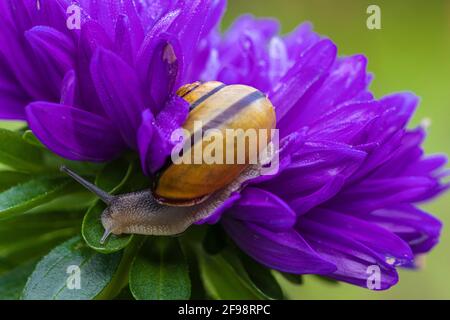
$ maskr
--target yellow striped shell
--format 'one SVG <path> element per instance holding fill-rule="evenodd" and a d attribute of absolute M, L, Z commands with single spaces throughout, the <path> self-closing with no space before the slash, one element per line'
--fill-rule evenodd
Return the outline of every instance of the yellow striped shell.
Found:
<path fill-rule="evenodd" d="M 203 83 L 198 82 L 183 86 L 176 93 L 191 104 L 191 110 L 186 121 L 183 126 L 191 136 L 189 154 L 184 156 L 189 156 L 193 159 L 196 150 L 206 151 L 211 142 L 205 137 L 195 142 L 193 138 L 196 123 L 201 123 L 203 132 L 212 129 L 223 134 L 223 138 L 228 136 L 226 129 L 242 129 L 245 133 L 249 128 L 258 131 L 263 128 L 268 133 L 264 137 L 266 144 L 270 141 L 271 129 L 275 128 L 276 122 L 275 112 L 271 103 L 264 94 L 252 87 L 244 85 L 228 85 L 215 81 Z M 235 140 L 224 138 L 223 143 L 223 163 L 208 164 L 203 161 L 199 164 L 191 163 L 171 164 L 167 166 L 159 173 L 153 189 L 153 194 L 161 203 L 177 205 L 186 205 L 194 203 L 219 190 L 231 182 L 249 165 L 249 160 L 254 158 L 254 148 L 245 147 L 245 163 L 237 163 L 237 145 Z M 232 164 L 226 163 L 227 154 L 235 157 Z"/>

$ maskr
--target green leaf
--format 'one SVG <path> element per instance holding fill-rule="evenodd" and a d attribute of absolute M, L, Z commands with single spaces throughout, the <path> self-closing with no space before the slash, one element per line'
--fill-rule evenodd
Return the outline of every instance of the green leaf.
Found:
<path fill-rule="evenodd" d="M 261 297 L 253 287 L 247 276 L 242 276 L 224 256 L 223 254 L 209 255 L 200 249 L 197 253 L 200 265 L 201 274 L 205 288 L 211 297 L 215 299 L 228 300 L 254 300 L 261 299 Z"/>
<path fill-rule="evenodd" d="M 133 237 L 132 235 L 110 235 L 107 241 L 103 244 L 99 243 L 104 231 L 101 221 L 101 215 L 106 207 L 102 202 L 98 201 L 87 211 L 83 220 L 82 227 L 82 235 L 87 244 L 93 249 L 99 252 L 104 253 L 111 253 L 119 251 L 128 246 L 131 241 Z"/>
<path fill-rule="evenodd" d="M 71 192 L 66 194 L 62 194 L 56 198 L 49 202 L 39 205 L 39 206 L 29 210 L 27 214 L 34 213 L 42 213 L 60 211 L 68 211 L 75 212 L 82 211 L 85 213 L 93 204 L 96 200 L 95 196 L 77 184 L 73 183 L 70 188 Z"/>
<path fill-rule="evenodd" d="M 224 230 L 220 224 L 215 224 L 208 227 L 206 234 L 203 240 L 203 247 L 205 251 L 209 254 L 213 255 L 218 253 L 225 249 L 227 245 L 227 237 Z"/>
<path fill-rule="evenodd" d="M 110 193 L 115 194 L 120 191 L 123 186 L 127 181 L 131 174 L 134 168 L 133 162 L 130 162 L 124 159 L 118 159 L 107 164 L 99 173 L 96 178 L 95 183 L 98 187 Z"/>
<path fill-rule="evenodd" d="M 0 162 L 19 171 L 26 172 L 33 172 L 40 171 L 42 166 L 42 155 L 39 149 L 23 140 L 21 134 L 4 129 L 0 129 Z"/>
<path fill-rule="evenodd" d="M 318 275 L 314 275 L 315 278 L 321 280 L 319 281 L 323 281 L 325 283 L 332 285 L 338 285 L 340 284 L 339 281 L 335 280 L 336 279 L 329 278 L 325 276 Z"/>
<path fill-rule="evenodd" d="M 133 263 L 130 272 L 129 280 L 130 282 L 130 289 L 134 297 L 139 300 L 161 300 L 184 299 L 189 299 L 191 286 L 187 262 L 176 238 L 164 237 L 152 237 L 147 239 Z"/>
<path fill-rule="evenodd" d="M 92 299 L 98 296 L 110 283 L 119 267 L 122 256 L 122 252 L 106 255 L 100 254 L 89 248 L 82 239 L 78 236 L 65 242 L 54 249 L 38 263 L 34 271 L 27 282 L 22 295 L 22 299 L 41 300 L 79 300 Z M 80 282 L 80 289 L 69 286 L 68 283 L 75 284 L 70 282 L 70 278 L 77 275 L 69 272 L 71 267 L 75 266 L 79 268 Z"/>
<path fill-rule="evenodd" d="M 63 165 L 69 167 L 73 170 L 80 174 L 93 174 L 98 172 L 103 166 L 103 164 L 96 163 L 83 161 L 76 161 L 65 159 L 54 153 L 41 143 L 31 130 L 27 130 L 22 134 L 22 139 L 29 144 L 41 150 L 43 159 L 43 165 L 47 168 L 43 168 L 47 171 L 52 172 L 59 172 L 59 168 Z"/>
<path fill-rule="evenodd" d="M 273 276 L 270 270 L 261 265 L 245 255 L 233 247 L 228 247 L 220 253 L 212 256 L 200 251 L 198 252 L 205 284 L 205 286 L 213 297 L 217 299 L 282 299 L 283 295 L 280 286 Z"/>
<path fill-rule="evenodd" d="M 202 281 L 200 268 L 198 259 L 194 251 L 189 244 L 189 240 L 182 237 L 179 240 L 179 242 L 182 247 L 182 249 L 185 254 L 188 265 L 190 281 L 191 283 L 191 293 L 190 300 L 203 300 L 207 298 L 206 291 Z"/>
<path fill-rule="evenodd" d="M 16 240 L 13 240 L 8 244 L 0 246 L 0 272 L 10 270 L 16 266 L 31 259 L 38 258 L 47 253 L 50 249 L 78 233 L 80 228 L 63 228 L 61 229 L 55 230 L 41 234 L 36 235 L 32 237 L 23 237 Z"/>
<path fill-rule="evenodd" d="M 30 144 L 40 148 L 43 149 L 47 150 L 45 146 L 41 143 L 33 133 L 31 130 L 27 130 L 23 133 L 22 137 L 24 140 Z"/>
<path fill-rule="evenodd" d="M 135 235 L 130 243 L 123 252 L 123 256 L 120 264 L 117 271 L 109 285 L 95 298 L 98 299 L 112 299 L 118 296 L 123 289 L 128 286 L 130 269 L 135 257 L 138 253 L 142 245 L 145 240 L 145 236 Z"/>
<path fill-rule="evenodd" d="M 277 272 L 282 275 L 282 277 L 291 283 L 296 285 L 300 285 L 303 284 L 303 279 L 302 275 L 288 273 L 282 272 Z"/>
<path fill-rule="evenodd" d="M 83 220 L 82 229 L 82 235 L 87 244 L 93 249 L 102 253 L 110 253 L 118 251 L 124 248 L 129 244 L 133 237 L 132 235 L 121 235 L 119 236 L 111 235 L 105 243 L 101 245 L 100 240 L 104 232 L 104 229 L 101 222 L 101 215 L 107 205 L 98 200 L 87 212 Z M 128 179 L 133 169 L 133 163 L 120 159 L 107 164 L 104 168 L 98 175 L 96 179 L 96 185 L 102 189 L 111 193 L 119 192 Z"/>
<path fill-rule="evenodd" d="M 23 264 L 8 272 L 0 275 L 0 300 L 16 300 L 20 298 L 20 295 L 26 283 L 29 276 L 32 272 L 36 264 L 36 261 L 30 261 L 30 262 Z"/>
<path fill-rule="evenodd" d="M 13 186 L 23 182 L 29 179 L 29 175 L 23 173 L 12 171 L 0 171 L 0 191 L 3 191 Z"/>
<path fill-rule="evenodd" d="M 121 291 L 115 298 L 114 296 L 114 300 L 135 300 L 129 288 L 129 286 L 125 286 Z"/>
<path fill-rule="evenodd" d="M 254 286 L 265 298 L 274 299 L 283 299 L 283 293 L 280 286 L 270 270 L 264 266 L 254 260 L 245 254 L 241 254 L 240 256 L 242 264 L 249 278 Z"/>
<path fill-rule="evenodd" d="M 0 193 L 0 219 L 8 218 L 13 215 L 19 215 L 24 213 L 28 210 L 53 199 L 69 190 L 69 186 L 73 184 L 71 180 L 67 178 L 43 177 L 39 177 L 28 181 L 10 188 Z"/>
<path fill-rule="evenodd" d="M 57 211 L 53 212 L 49 212 L 36 214 L 29 214 L 17 217 L 18 218 L 1 221 L 0 226 L 0 248 L 3 246 L 10 246 L 24 239 L 30 239 L 31 242 L 36 237 L 51 231 L 60 230 L 68 228 L 79 228 L 81 224 L 82 218 L 81 212 L 74 212 Z"/>

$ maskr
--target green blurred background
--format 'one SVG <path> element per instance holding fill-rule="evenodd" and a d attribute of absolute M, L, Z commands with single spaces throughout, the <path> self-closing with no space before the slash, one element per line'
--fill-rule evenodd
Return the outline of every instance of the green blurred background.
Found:
<path fill-rule="evenodd" d="M 365 54 L 369 60 L 369 71 L 375 73 L 375 78 L 371 87 L 377 98 L 395 91 L 412 90 L 423 99 L 420 107 L 413 120 L 412 126 L 416 126 L 424 119 L 431 119 L 431 124 L 425 148 L 428 153 L 450 153 L 450 0 L 389 0 L 381 1 L 347 0 L 230 0 L 225 18 L 225 28 L 238 16 L 244 13 L 251 13 L 260 17 L 272 16 L 280 20 L 283 34 L 289 32 L 299 23 L 305 21 L 312 22 L 317 32 L 330 38 L 338 45 L 340 55 Z M 440 218 L 445 224 L 442 235 L 441 242 L 427 258 L 424 269 L 419 271 L 400 271 L 400 283 L 390 290 L 382 292 L 374 292 L 345 284 L 333 285 L 311 276 L 305 277 L 304 285 L 299 288 L 284 286 L 291 297 L 301 299 L 450 299 L 450 232 L 447 227 L 450 223 L 450 193 L 431 203 L 424 205 L 425 208 Z M 367 7 L 373 3 L 381 7 L 382 30 L 368 30 L 366 26 Z"/>

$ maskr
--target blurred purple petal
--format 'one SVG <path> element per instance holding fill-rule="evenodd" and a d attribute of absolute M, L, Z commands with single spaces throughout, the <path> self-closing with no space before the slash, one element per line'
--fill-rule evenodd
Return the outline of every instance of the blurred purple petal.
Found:
<path fill-rule="evenodd" d="M 301 57 L 299 62 L 281 79 L 279 84 L 275 87 L 269 95 L 276 109 L 278 122 L 278 126 L 280 129 L 280 136 L 282 137 L 298 128 L 299 116 L 301 114 L 299 102 L 309 89 L 322 78 L 331 66 L 335 59 L 337 50 L 334 44 L 328 40 L 322 40 L 311 48 Z"/>
<path fill-rule="evenodd" d="M 13 73 L 9 69 L 7 64 L 0 58 L 0 68 L 3 72 L 0 72 L 0 118 L 10 120 L 25 120 L 25 114 L 24 109 L 26 105 L 29 98 L 26 93 L 22 91 L 20 85 L 16 80 Z"/>
<path fill-rule="evenodd" d="M 91 65 L 91 59 L 98 48 L 111 49 L 113 46 L 112 41 L 108 36 L 103 28 L 99 24 L 92 20 L 86 22 L 81 29 L 78 51 L 78 55 L 77 74 L 79 78 L 80 92 L 83 108 L 94 113 L 105 115 L 105 112 L 100 101 L 98 94 L 92 80 L 90 69 Z"/>
<path fill-rule="evenodd" d="M 226 214 L 235 219 L 245 221 L 265 228 L 274 231 L 281 231 L 289 229 L 295 224 L 296 218 L 295 212 L 282 200 L 272 193 L 253 187 L 248 187 L 241 193 L 241 197 L 235 204 L 232 210 Z"/>
<path fill-rule="evenodd" d="M 366 73 L 367 59 L 361 55 L 351 57 L 338 59 L 330 71 L 330 73 L 324 82 L 311 99 L 306 103 L 301 111 L 301 118 L 299 115 L 299 125 L 305 125 L 315 121 L 334 107 L 345 102 L 350 101 L 368 86 Z M 353 119 L 357 119 L 359 114 L 355 114 Z"/>
<path fill-rule="evenodd" d="M 189 104 L 181 98 L 174 96 L 165 106 L 155 118 L 149 108 L 142 113 L 142 121 L 138 131 L 138 147 L 140 155 L 142 167 L 145 174 L 149 175 L 155 173 L 159 168 L 163 166 L 170 154 L 175 144 L 171 140 L 171 136 L 174 130 L 180 128 L 187 118 L 189 108 Z"/>
<path fill-rule="evenodd" d="M 336 266 L 332 263 L 320 257 L 308 244 L 299 233 L 292 229 L 288 231 L 280 232 L 276 232 L 268 230 L 251 223 L 243 222 L 227 217 L 223 219 L 223 225 L 226 231 L 238 246 L 257 261 L 271 268 L 286 272 L 297 274 L 306 274 L 310 273 L 319 274 L 328 274 L 336 270 Z"/>
<path fill-rule="evenodd" d="M 25 37 L 30 44 L 35 54 L 39 66 L 44 69 L 47 77 L 46 79 L 49 83 L 49 87 L 54 90 L 56 97 L 59 92 L 59 87 L 66 72 L 74 68 L 75 60 L 74 54 L 75 50 L 75 45 L 69 37 L 53 28 L 42 26 L 37 26 L 24 33 Z"/>
<path fill-rule="evenodd" d="M 319 142 L 308 142 L 295 154 L 291 163 L 281 174 L 269 181 L 263 184 L 264 188 L 284 198 L 290 199 L 310 194 L 318 190 L 337 176 L 347 177 L 357 170 L 360 165 L 366 157 L 366 153 L 355 149 L 350 146 L 343 144 L 328 142 Z"/>
<path fill-rule="evenodd" d="M 325 209 L 315 209 L 300 219 L 308 219 L 326 226 L 333 229 L 337 232 L 364 245 L 378 253 L 384 257 L 395 265 L 401 265 L 411 263 L 414 259 L 410 246 L 399 237 L 393 233 L 372 223 L 369 221 L 334 211 Z"/>
<path fill-rule="evenodd" d="M 164 106 L 164 104 L 167 100 L 175 91 L 178 87 L 180 83 L 180 74 L 183 64 L 183 57 L 181 54 L 180 45 L 174 37 L 170 35 L 157 38 L 145 47 L 138 57 L 138 63 L 142 81 L 146 90 L 148 90 L 149 96 L 152 102 L 151 107 L 154 114 L 158 114 Z"/>
<path fill-rule="evenodd" d="M 442 223 L 437 219 L 423 211 L 409 204 L 401 204 L 381 209 L 367 213 L 357 212 L 355 216 L 368 222 L 373 223 L 394 233 L 408 243 L 415 254 L 427 252 L 438 243 L 440 234 L 442 227 Z"/>
<path fill-rule="evenodd" d="M 134 70 L 130 67 L 118 56 L 112 52 L 105 49 L 99 49 L 94 56 L 91 63 L 91 75 L 96 89 L 104 110 L 121 133 L 124 141 L 132 148 L 137 148 L 136 134 L 141 122 L 141 114 L 145 107 L 143 101 L 140 85 Z"/>
<path fill-rule="evenodd" d="M 353 236 L 341 231 L 340 229 L 302 217 L 299 221 L 298 226 L 299 231 L 314 250 L 324 259 L 336 265 L 337 270 L 326 276 L 342 281 L 348 282 L 363 287 L 367 287 L 367 283 L 369 276 L 369 267 L 374 266 L 379 268 L 380 272 L 380 286 L 379 290 L 385 290 L 398 282 L 398 276 L 395 267 L 388 263 L 385 258 L 378 253 L 362 243 L 354 239 Z"/>
<path fill-rule="evenodd" d="M 60 103 L 63 105 L 74 106 L 76 102 L 76 91 L 77 89 L 76 84 L 77 80 L 76 78 L 76 74 L 74 70 L 69 70 L 65 75 L 62 81 L 61 92 L 61 96 Z"/>
<path fill-rule="evenodd" d="M 103 161 L 111 159 L 120 154 L 124 149 L 124 145 L 118 133 L 112 124 L 108 120 L 88 112 L 72 107 L 50 103 L 42 102 L 35 102 L 26 107 L 27 120 L 33 133 L 50 149 L 59 155 L 72 160 L 87 161 Z"/>

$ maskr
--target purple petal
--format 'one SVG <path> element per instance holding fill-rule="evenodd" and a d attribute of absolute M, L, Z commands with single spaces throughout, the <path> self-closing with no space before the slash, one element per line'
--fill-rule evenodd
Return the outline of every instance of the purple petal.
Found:
<path fill-rule="evenodd" d="M 408 244 L 395 234 L 389 231 L 363 219 L 358 218 L 331 210 L 325 209 L 316 209 L 306 215 L 305 218 L 333 229 L 338 233 L 342 234 L 348 238 L 361 243 L 379 254 L 391 262 L 395 260 L 394 265 L 404 265 L 412 262 L 414 258 L 412 251 Z"/>
<path fill-rule="evenodd" d="M 333 198 L 343 187 L 345 180 L 344 175 L 338 175 L 325 182 L 323 186 L 314 191 L 302 196 L 298 196 L 288 202 L 290 206 L 294 209 L 297 215 L 302 215 L 306 213 L 313 208 Z"/>
<path fill-rule="evenodd" d="M 366 157 L 366 153 L 355 149 L 350 146 L 343 144 L 328 142 L 313 142 L 311 141 L 304 144 L 302 148 L 296 153 L 290 165 L 278 176 L 261 185 L 266 189 L 280 196 L 284 199 L 290 199 L 304 197 L 312 194 L 320 189 L 331 181 L 336 177 L 345 178 L 350 176 L 361 164 Z"/>
<path fill-rule="evenodd" d="M 177 40 L 172 36 L 166 34 L 155 39 L 145 47 L 142 50 L 138 55 L 138 70 L 140 73 L 140 78 L 143 83 L 145 88 L 149 90 L 150 98 L 152 102 L 152 110 L 154 114 L 158 114 L 168 98 L 173 94 L 180 84 L 180 73 L 183 63 L 180 46 Z"/>
<path fill-rule="evenodd" d="M 24 110 L 27 103 L 31 100 L 22 89 L 20 85 L 16 80 L 6 64 L 5 64 L 0 57 L 0 68 L 2 71 L 0 74 L 0 119 L 17 120 L 25 120 L 25 114 Z"/>
<path fill-rule="evenodd" d="M 42 26 L 37 26 L 24 33 L 34 52 L 38 63 L 46 75 L 46 80 L 49 84 L 49 86 L 55 93 L 55 95 L 59 94 L 62 80 L 67 71 L 71 70 L 74 66 L 75 45 L 69 37 L 53 28 Z"/>
<path fill-rule="evenodd" d="M 269 96 L 276 109 L 278 122 L 278 126 L 281 130 L 280 135 L 282 137 L 294 130 L 298 129 L 297 123 L 299 122 L 298 116 L 301 112 L 301 103 L 298 102 L 312 86 L 324 76 L 335 60 L 337 48 L 330 40 L 322 40 L 311 48 L 302 56 L 294 67 L 281 79 L 279 84 L 272 91 Z"/>
<path fill-rule="evenodd" d="M 142 167 L 145 174 L 149 175 L 156 172 L 159 168 L 163 166 L 171 152 L 175 144 L 171 141 L 171 136 L 174 130 L 180 128 L 187 118 L 189 108 L 189 104 L 183 99 L 177 96 L 173 96 L 167 103 L 160 113 L 155 118 L 149 108 L 142 113 L 142 121 L 138 131 L 138 146 Z"/>
<path fill-rule="evenodd" d="M 208 11 L 208 16 L 204 25 L 202 29 L 201 38 L 207 36 L 213 29 L 217 27 L 224 13 L 226 8 L 227 2 L 226 0 L 212 0 L 208 1 L 211 2 L 211 6 L 209 10 Z"/>
<path fill-rule="evenodd" d="M 273 194 L 271 193 L 257 188 L 247 187 L 241 193 L 241 197 L 226 214 L 235 219 L 258 225 L 272 231 L 281 231 L 289 229 L 295 224 L 296 218 L 295 212 L 282 200 Z"/>
<path fill-rule="evenodd" d="M 228 199 L 227 199 L 208 217 L 198 221 L 195 224 L 201 225 L 206 223 L 209 224 L 214 224 L 218 223 L 221 219 L 223 214 L 229 209 L 233 207 L 234 203 L 235 203 L 241 198 L 241 194 L 239 192 L 235 192 L 233 193 L 232 193 Z"/>
<path fill-rule="evenodd" d="M 73 107 L 44 102 L 34 102 L 26 107 L 27 120 L 33 132 L 39 139 L 43 143 L 51 150 L 59 155 L 68 159 L 82 161 L 104 161 L 111 160 L 124 150 L 124 145 L 118 133 L 109 121 L 99 116 Z"/>
<path fill-rule="evenodd" d="M 24 13 L 20 11 L 22 1 L 18 1 L 16 11 L 12 13 L 17 15 L 17 19 L 10 23 L 5 19 L 0 19 L 0 55 L 11 70 L 16 80 L 27 94 L 35 99 L 55 99 L 56 97 L 46 86 L 47 82 L 43 79 L 35 65 L 34 53 L 24 36 L 20 26 L 22 23 L 29 26 L 29 22 Z"/>
<path fill-rule="evenodd" d="M 421 201 L 425 195 L 438 186 L 438 183 L 433 179 L 425 177 L 419 177 L 410 176 L 406 177 L 394 177 L 382 179 L 366 179 L 357 184 L 352 185 L 348 187 L 340 193 L 339 197 L 332 201 L 332 205 L 336 208 L 344 210 L 356 211 L 361 210 L 369 211 L 391 206 L 400 203 L 404 203 Z"/>
<path fill-rule="evenodd" d="M 66 11 L 67 7 L 71 4 L 66 0 L 39 0 L 39 6 L 37 5 L 37 1 L 31 0 L 25 0 L 25 4 L 31 21 L 33 25 L 47 26 L 69 35 L 71 31 L 67 29 L 66 22 L 67 18 Z"/>
<path fill-rule="evenodd" d="M 278 150 L 278 168 L 273 168 L 278 171 L 276 173 L 270 172 L 271 174 L 260 175 L 260 176 L 255 178 L 248 181 L 248 184 L 257 184 L 274 179 L 282 173 L 286 169 L 292 164 L 294 154 L 298 152 L 305 142 L 305 137 L 303 132 L 293 132 L 287 136 L 282 139 L 279 143 Z"/>
<path fill-rule="evenodd" d="M 368 102 L 360 102 L 344 104 L 337 107 L 328 112 L 323 109 L 323 115 L 317 115 L 315 120 L 309 124 L 310 128 L 308 134 L 310 140 L 329 140 L 354 145 L 365 143 L 371 128 L 375 120 L 379 118 L 382 113 L 381 104 L 375 101 Z"/>
<path fill-rule="evenodd" d="M 225 229 L 228 234 L 240 248 L 257 261 L 269 267 L 280 271 L 298 274 L 328 274 L 336 270 L 335 265 L 320 257 L 308 244 L 301 235 L 292 229 L 288 231 L 280 232 L 271 231 L 250 223 L 243 222 L 229 218 L 224 218 L 222 223 Z"/>
<path fill-rule="evenodd" d="M 112 39 L 114 38 L 115 26 L 117 19 L 120 15 L 126 15 L 130 22 L 131 33 L 136 37 L 135 42 L 138 43 L 142 40 L 144 30 L 143 30 L 138 13 L 137 6 L 143 5 L 136 1 L 130 0 L 123 0 L 119 1 L 113 0 L 104 0 L 100 1 L 96 0 L 77 0 L 81 2 L 81 6 L 88 14 L 91 19 L 97 21 L 102 28 L 108 33 L 108 36 Z"/>
<path fill-rule="evenodd" d="M 294 63 L 298 60 L 301 55 L 303 54 L 320 40 L 320 36 L 313 32 L 312 24 L 307 22 L 300 25 L 294 30 L 286 36 L 284 40 L 290 60 Z"/>
<path fill-rule="evenodd" d="M 61 91 L 61 95 L 60 104 L 70 106 L 74 106 L 75 104 L 76 96 L 76 86 L 77 80 L 76 75 L 74 70 L 71 70 L 67 72 L 62 81 Z"/>
<path fill-rule="evenodd" d="M 366 73 L 367 59 L 361 55 L 345 58 L 337 60 L 331 70 L 329 75 L 321 86 L 301 110 L 302 117 L 299 116 L 299 126 L 309 124 L 315 121 L 325 113 L 326 113 L 334 107 L 342 103 L 350 101 L 362 91 L 367 88 L 367 77 Z"/>
<path fill-rule="evenodd" d="M 141 121 L 141 114 L 144 109 L 143 100 L 138 79 L 134 70 L 118 56 L 112 52 L 105 49 L 99 49 L 92 59 L 91 68 L 91 75 L 103 108 L 120 131 L 124 141 L 132 148 L 137 148 L 136 132 L 140 125 Z"/>
<path fill-rule="evenodd" d="M 439 220 L 425 212 L 409 204 L 398 204 L 391 207 L 377 210 L 367 213 L 357 212 L 355 216 L 375 224 L 397 235 L 409 244 L 415 254 L 424 253 L 429 251 L 438 243 L 440 234 L 442 228 L 442 224 Z"/>
<path fill-rule="evenodd" d="M 381 270 L 380 285 L 380 290 L 385 290 L 398 282 L 398 276 L 394 267 L 386 262 L 385 258 L 376 252 L 347 234 L 339 229 L 308 219 L 304 216 L 299 219 L 298 230 L 313 249 L 324 259 L 333 263 L 337 266 L 337 270 L 328 276 L 338 280 L 348 282 L 363 287 L 367 287 L 367 282 L 370 275 L 368 272 L 370 266 L 376 266 Z"/>
<path fill-rule="evenodd" d="M 79 78 L 80 91 L 82 100 L 82 105 L 87 110 L 97 114 L 105 115 L 105 111 L 102 106 L 92 79 L 90 70 L 92 57 L 98 48 L 112 49 L 113 45 L 112 42 L 103 28 L 99 24 L 91 20 L 86 22 L 81 29 L 78 53 L 78 57 L 77 74 Z"/>

